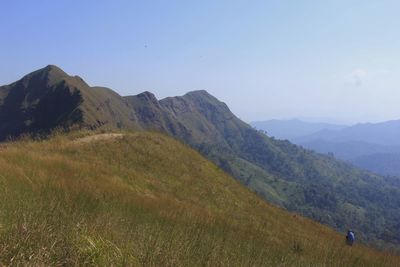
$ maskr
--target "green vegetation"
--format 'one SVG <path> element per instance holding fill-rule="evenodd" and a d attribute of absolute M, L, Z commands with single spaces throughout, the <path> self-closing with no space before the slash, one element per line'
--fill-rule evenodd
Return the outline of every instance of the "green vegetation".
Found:
<path fill-rule="evenodd" d="M 398 225 L 400 217 L 398 208 L 400 204 L 400 187 L 395 179 L 378 176 L 356 168 L 328 156 L 324 156 L 301 148 L 288 142 L 271 139 L 249 130 L 248 134 L 252 137 L 245 138 L 245 142 L 235 142 L 234 146 L 242 146 L 242 148 L 222 153 L 210 154 L 217 159 L 228 160 L 225 164 L 227 166 L 226 170 L 235 176 L 265 199 L 312 218 L 317 221 L 331 226 L 341 231 L 351 228 L 356 230 L 362 241 L 373 245 L 397 250 L 400 239 L 400 229 Z M 238 161 L 238 154 L 245 161 Z M 213 153 L 213 148 L 209 151 Z"/>
<path fill-rule="evenodd" d="M 13 84 L 0 88 L 0 141 L 9 135 L 16 136 L 26 133 L 48 133 L 52 128 L 61 127 L 68 130 L 75 128 L 95 129 L 99 127 L 158 131 L 176 138 L 192 147 L 267 201 L 301 214 L 342 231 L 351 228 L 357 232 L 358 240 L 379 247 L 398 249 L 400 242 L 400 187 L 398 181 L 362 171 L 328 156 L 319 155 L 285 141 L 275 140 L 256 130 L 236 117 L 229 109 L 227 105 L 204 91 L 194 91 L 180 97 L 174 97 L 158 100 L 151 93 L 147 92 L 134 96 L 123 97 L 109 89 L 89 86 L 80 77 L 68 75 L 55 66 L 49 66 L 30 74 Z"/>
<path fill-rule="evenodd" d="M 129 266 L 340 266 L 395 266 L 399 261 L 398 257 L 357 245 L 353 247 L 345 246 L 343 237 L 327 227 L 269 205 L 193 150 L 173 139 L 157 133 L 126 133 L 123 137 L 116 135 L 101 139 L 80 139 L 85 133 L 79 132 L 67 136 L 59 135 L 45 141 L 24 140 L 0 145 L 0 265 L 72 265 Z"/>

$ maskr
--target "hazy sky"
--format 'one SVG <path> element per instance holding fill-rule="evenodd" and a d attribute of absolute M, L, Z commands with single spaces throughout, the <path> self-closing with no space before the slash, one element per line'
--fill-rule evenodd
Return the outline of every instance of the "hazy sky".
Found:
<path fill-rule="evenodd" d="M 205 89 L 228 104 L 237 115 L 246 121 L 275 118 L 290 118 L 294 117 L 331 119 L 346 122 L 400 119 L 400 1 L 353 1 L 349 0 L 305 1 L 298 0 L 254 1 L 215 0 L 211 1 L 180 1 L 164 0 L 160 1 L 76 0 L 0 0 L 0 84 L 7 84 L 34 70 L 54 63 L 69 73 L 79 75 L 92 85 L 108 86 L 123 95 L 136 94 L 146 90 L 154 92 L 158 98 L 183 94 L 189 90 Z"/>

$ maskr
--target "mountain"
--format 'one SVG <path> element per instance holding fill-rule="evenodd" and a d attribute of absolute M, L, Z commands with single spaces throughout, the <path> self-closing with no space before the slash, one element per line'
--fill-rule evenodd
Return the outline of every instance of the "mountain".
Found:
<path fill-rule="evenodd" d="M 56 66 L 50 65 L 44 68 L 27 75 L 20 80 L 12 84 L 0 87 L 0 139 L 4 139 L 10 136 L 17 136 L 24 133 L 45 132 L 56 127 L 62 127 L 67 128 L 73 125 L 79 125 L 89 127 L 96 127 L 107 124 L 116 127 L 131 127 L 135 119 L 127 104 L 124 103 L 124 99 L 110 89 L 98 87 L 89 87 L 79 76 L 70 76 Z"/>
<path fill-rule="evenodd" d="M 309 149 L 311 149 L 323 154 L 333 153 L 335 157 L 352 162 L 356 158 L 365 156 L 372 155 L 379 153 L 384 154 L 395 154 L 400 152 L 400 146 L 391 146 L 369 143 L 364 142 L 360 141 L 351 141 L 339 142 L 327 141 L 319 139 L 311 140 L 307 142 L 298 142 L 298 144 Z"/>
<path fill-rule="evenodd" d="M 257 121 L 249 123 L 256 129 L 265 131 L 267 135 L 275 138 L 284 140 L 286 139 L 291 141 L 296 138 L 305 136 L 313 134 L 325 129 L 328 130 L 337 130 L 342 129 L 346 126 L 341 125 L 331 124 L 327 123 L 305 122 L 298 119 L 293 119 L 289 120 L 275 120 Z"/>
<path fill-rule="evenodd" d="M 328 266 L 397 266 L 400 257 L 364 247 L 358 243 L 352 248 L 345 245 L 344 236 L 325 226 L 268 204 L 191 148 L 174 139 L 162 134 L 151 132 L 124 132 L 111 133 L 73 132 L 67 135 L 57 135 L 39 142 L 25 139 L 1 145 L 0 154 L 0 265 L 9 266 Z"/>
<path fill-rule="evenodd" d="M 338 130 L 322 130 L 318 132 L 304 137 L 297 140 L 299 142 L 305 142 L 311 140 L 317 140 L 317 139 L 334 142 L 340 142 L 355 141 L 368 143 L 375 144 L 392 146 L 395 145 L 400 145 L 400 141 L 398 137 L 400 134 L 400 120 L 394 120 L 380 123 L 366 123 L 358 124 Z"/>
<path fill-rule="evenodd" d="M 360 168 L 382 175 L 396 176 L 400 178 L 400 146 L 397 145 L 393 146 L 375 144 L 357 141 L 334 142 L 317 139 L 302 143 L 303 142 L 298 142 L 298 144 L 304 147 L 321 153 L 333 155 L 337 158 L 348 162 Z"/>
<path fill-rule="evenodd" d="M 79 77 L 69 76 L 53 65 L 25 76 L 22 80 L 0 89 L 3 101 L 0 106 L 0 121 L 3 139 L 10 135 L 35 132 L 45 132 L 54 127 L 75 128 L 116 128 L 157 131 L 167 134 L 182 141 L 198 151 L 267 201 L 293 211 L 297 212 L 342 231 L 348 228 L 353 228 L 361 241 L 379 246 L 399 245 L 400 240 L 400 210 L 400 186 L 397 179 L 379 176 L 353 167 L 332 157 L 318 154 L 295 145 L 287 141 L 275 140 L 256 130 L 236 117 L 229 109 L 227 105 L 204 91 L 195 91 L 179 97 L 173 97 L 157 100 L 153 94 L 145 92 L 135 96 L 123 97 L 109 89 L 89 86 Z M 6 109 L 13 109 L 18 116 L 10 116 Z"/>
<path fill-rule="evenodd" d="M 375 173 L 392 176 L 400 177 L 400 152 L 396 153 L 379 153 L 363 155 L 352 159 L 350 162 L 356 166 L 370 171 Z"/>
<path fill-rule="evenodd" d="M 338 130 L 323 130 L 313 134 L 300 137 L 293 139 L 293 142 L 306 148 L 314 150 L 320 153 L 333 153 L 337 158 L 345 160 L 361 168 L 383 175 L 400 176 L 400 145 L 397 137 L 400 133 L 400 121 L 389 121 L 387 122 L 372 124 L 373 123 L 359 124 Z"/>

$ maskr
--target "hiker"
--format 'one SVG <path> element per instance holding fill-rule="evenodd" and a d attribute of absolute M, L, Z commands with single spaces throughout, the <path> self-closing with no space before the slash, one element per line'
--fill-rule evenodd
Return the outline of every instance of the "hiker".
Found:
<path fill-rule="evenodd" d="M 355 235 L 354 231 L 350 230 L 347 232 L 346 239 L 346 243 L 350 246 L 352 246 L 355 240 Z"/>

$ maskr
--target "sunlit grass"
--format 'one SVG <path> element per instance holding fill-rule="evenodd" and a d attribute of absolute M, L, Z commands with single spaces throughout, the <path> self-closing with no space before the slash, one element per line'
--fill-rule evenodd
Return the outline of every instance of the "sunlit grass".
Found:
<path fill-rule="evenodd" d="M 175 140 L 157 133 L 128 133 L 122 138 L 79 144 L 70 141 L 88 134 L 80 132 L 67 135 L 57 135 L 48 141 L 32 141 L 27 139 L 2 145 L 0 149 L 0 265 L 68 265 L 135 266 L 396 266 L 400 258 L 357 245 L 353 247 L 345 246 L 343 237 L 330 229 L 302 217 L 285 212 L 266 203 L 191 149 Z"/>

